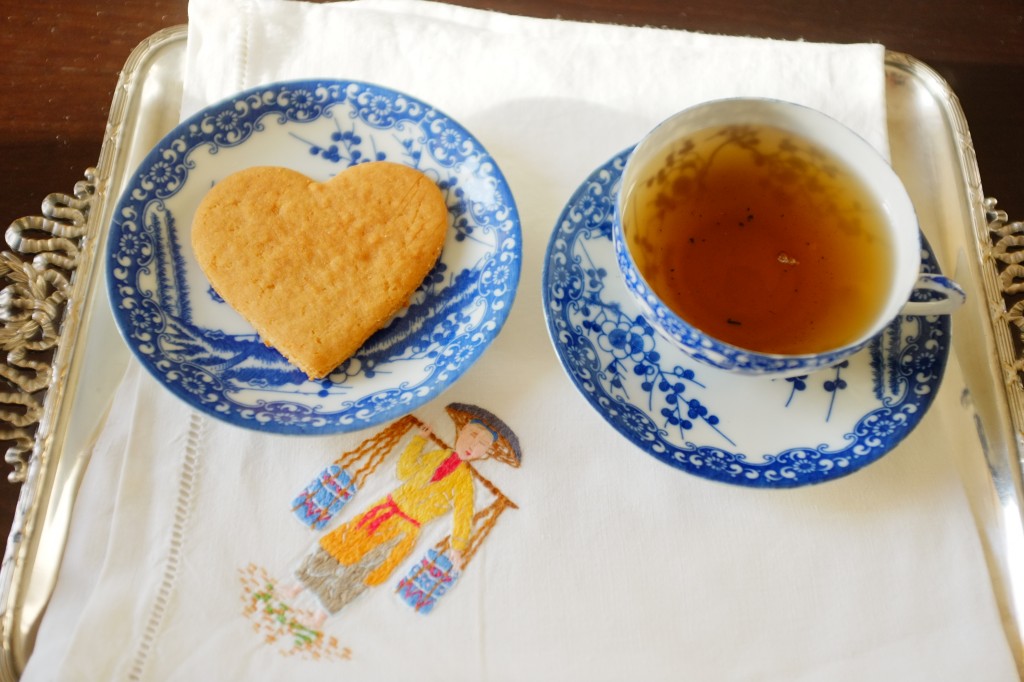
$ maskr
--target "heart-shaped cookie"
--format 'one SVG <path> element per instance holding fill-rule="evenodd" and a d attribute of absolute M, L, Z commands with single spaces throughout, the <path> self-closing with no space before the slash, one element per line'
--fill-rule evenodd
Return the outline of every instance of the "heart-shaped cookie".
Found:
<path fill-rule="evenodd" d="M 218 182 L 201 201 L 192 224 L 192 244 L 198 263 L 217 293 L 255 327 L 262 339 L 313 379 L 323 377 L 351 355 L 404 306 L 436 262 L 444 243 L 448 222 L 447 207 L 438 186 L 420 171 L 386 161 L 355 165 L 322 184 L 292 170 L 276 167 L 255 167 L 236 172 Z"/>

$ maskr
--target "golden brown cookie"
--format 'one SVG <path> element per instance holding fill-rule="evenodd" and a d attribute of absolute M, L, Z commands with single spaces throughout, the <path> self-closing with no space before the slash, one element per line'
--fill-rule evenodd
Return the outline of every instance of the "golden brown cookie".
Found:
<path fill-rule="evenodd" d="M 277 167 L 255 167 L 236 172 L 218 182 L 201 201 L 192 224 L 192 243 L 198 263 L 217 293 L 255 327 L 262 339 L 313 379 L 323 377 L 356 352 L 366 339 L 390 320 L 406 303 L 436 262 L 443 246 L 448 224 L 447 208 L 438 186 L 420 171 L 386 161 L 355 165 L 322 184 L 294 171 Z"/>

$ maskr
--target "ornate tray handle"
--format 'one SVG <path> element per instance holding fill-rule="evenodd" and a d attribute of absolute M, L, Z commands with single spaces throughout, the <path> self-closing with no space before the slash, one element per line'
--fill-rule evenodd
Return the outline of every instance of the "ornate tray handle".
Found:
<path fill-rule="evenodd" d="M 1006 322 L 1016 329 L 1017 333 L 1012 335 L 1013 357 L 1017 358 L 1013 363 L 1012 369 L 1017 371 L 1019 381 L 1024 373 L 1024 223 L 1019 221 L 1009 222 L 1007 212 L 996 209 L 997 201 L 993 198 L 987 198 L 985 202 L 986 218 L 992 246 L 989 252 L 992 258 L 998 262 L 997 268 L 999 289 L 1004 301 L 1004 311 L 1002 315 Z"/>
<path fill-rule="evenodd" d="M 14 483 L 24 482 L 29 458 L 33 449 L 35 432 L 42 414 L 46 389 L 50 382 L 52 353 L 60 338 L 60 329 L 71 288 L 70 278 L 78 266 L 82 240 L 87 230 L 87 219 L 96 192 L 96 170 L 90 167 L 85 173 L 85 179 L 75 184 L 74 196 L 58 193 L 50 194 L 42 203 L 42 216 L 23 217 L 13 222 L 6 231 L 6 241 L 11 250 L 0 253 L 0 349 L 7 355 L 0 367 L 0 441 L 10 443 L 4 458 L 13 468 L 7 479 Z"/>

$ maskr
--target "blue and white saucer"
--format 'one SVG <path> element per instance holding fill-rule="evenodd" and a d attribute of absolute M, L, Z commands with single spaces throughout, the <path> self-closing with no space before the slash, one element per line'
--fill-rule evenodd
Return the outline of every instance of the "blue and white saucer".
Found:
<path fill-rule="evenodd" d="M 576 387 L 609 424 L 647 453 L 675 468 L 713 480 L 762 488 L 794 487 L 831 480 L 851 473 L 882 457 L 904 439 L 922 419 L 938 390 L 950 349 L 950 317 L 899 317 L 865 349 L 836 366 L 801 377 L 781 378 L 741 376 L 700 364 L 670 344 L 652 329 L 627 291 L 617 269 L 611 233 L 617 187 L 629 150 L 597 169 L 575 192 L 559 218 L 548 247 L 543 278 L 543 303 L 550 334 L 561 363 Z M 927 247 L 921 252 L 925 271 L 939 272 L 934 256 Z"/>
<path fill-rule="evenodd" d="M 468 131 L 445 114 L 408 95 L 367 83 L 326 80 L 279 83 L 246 91 L 201 111 L 176 127 L 147 155 L 120 198 L 111 224 L 106 264 L 108 292 L 116 324 L 136 357 L 166 387 L 195 408 L 236 425 L 275 433 L 323 434 L 361 429 L 398 417 L 435 397 L 463 374 L 498 334 L 514 301 L 521 265 L 521 231 L 511 190 L 490 155 Z M 451 225 L 441 258 L 404 311 L 365 343 L 361 350 L 322 381 L 312 381 L 258 338 L 253 328 L 214 293 L 192 254 L 190 228 L 194 211 L 210 186 L 231 172 L 258 165 L 286 166 L 322 182 L 355 163 L 384 159 L 417 168 L 437 182 L 448 205 Z"/>

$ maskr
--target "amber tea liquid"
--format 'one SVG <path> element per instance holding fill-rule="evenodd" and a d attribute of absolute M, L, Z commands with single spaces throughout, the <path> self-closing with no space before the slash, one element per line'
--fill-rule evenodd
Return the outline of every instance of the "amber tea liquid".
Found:
<path fill-rule="evenodd" d="M 885 305 L 894 271 L 884 216 L 861 181 L 839 161 L 791 133 L 767 126 L 730 126 L 703 131 L 680 141 L 641 173 L 623 212 L 623 232 L 641 274 L 659 297 L 680 317 L 714 337 L 747 350 L 784 354 L 809 354 L 839 348 L 857 340 L 873 323 Z"/>

